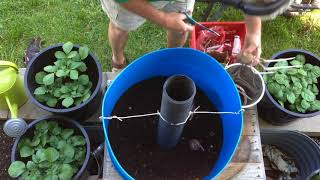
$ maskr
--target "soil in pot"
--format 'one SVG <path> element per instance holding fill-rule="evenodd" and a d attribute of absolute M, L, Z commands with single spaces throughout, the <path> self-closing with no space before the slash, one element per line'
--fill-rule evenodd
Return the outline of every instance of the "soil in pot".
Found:
<path fill-rule="evenodd" d="M 12 138 L 6 135 L 3 130 L 3 126 L 5 122 L 6 121 L 1 121 L 0 124 L 1 129 L 0 130 L 0 154 L 1 152 L 0 161 L 0 179 L 13 179 L 8 175 L 8 171 L 7 171 L 11 163 L 11 150 L 14 140 L 14 138 Z"/>
<path fill-rule="evenodd" d="M 157 134 L 158 116 L 151 116 L 143 118 L 131 119 L 127 119 L 122 122 L 115 120 L 110 121 L 109 128 L 109 138 L 113 151 L 123 168 L 135 179 L 185 179 L 201 179 L 209 174 L 214 166 L 219 154 L 223 140 L 223 131 L 221 121 L 218 115 L 197 114 L 185 125 L 183 133 L 179 142 L 175 148 L 168 150 L 161 150 L 157 143 Z M 112 115 L 124 116 L 149 113 L 153 113 L 160 109 L 162 92 L 162 88 L 166 78 L 164 77 L 157 77 L 143 81 L 128 89 L 118 101 L 113 111 Z M 214 107 L 204 93 L 197 87 L 197 93 L 195 97 L 194 106 L 196 107 L 200 106 L 200 111 L 217 111 Z M 190 148 L 197 143 L 199 148 Z"/>
<path fill-rule="evenodd" d="M 292 179 L 297 177 L 298 173 L 298 168 L 297 168 L 293 158 L 289 157 L 286 153 L 277 147 L 276 146 L 268 145 L 264 145 L 262 146 L 263 150 L 264 162 L 266 172 L 266 176 L 270 179 Z"/>

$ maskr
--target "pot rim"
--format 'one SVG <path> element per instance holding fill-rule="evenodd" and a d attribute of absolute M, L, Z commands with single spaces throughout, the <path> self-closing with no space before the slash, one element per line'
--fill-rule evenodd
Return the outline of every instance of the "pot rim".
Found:
<path fill-rule="evenodd" d="M 62 122 L 67 122 L 76 126 L 81 132 L 85 139 L 86 143 L 86 154 L 85 159 L 81 167 L 78 171 L 73 177 L 73 179 L 78 179 L 87 167 L 90 157 L 91 150 L 90 149 L 90 140 L 88 135 L 86 131 L 82 125 L 76 121 L 70 118 L 58 115 L 48 115 L 50 116 L 45 116 L 33 121 L 30 123 L 28 125 L 26 132 L 30 129 L 32 128 L 38 123 L 42 121 L 53 119 L 53 121 L 57 121 L 57 119 L 62 120 L 64 121 Z M 16 138 L 11 151 L 11 163 L 15 161 L 16 159 L 16 153 L 18 149 L 17 147 L 20 140 L 24 135 L 21 136 Z M 22 176 L 19 176 L 19 180 L 21 177 Z"/>
<path fill-rule="evenodd" d="M 301 113 L 292 111 L 287 109 L 283 107 L 273 98 L 271 94 L 268 90 L 268 88 L 267 87 L 265 92 L 269 100 L 280 110 L 288 114 L 298 117 L 303 118 L 315 116 L 320 114 L 320 111 L 316 111 L 311 113 Z M 275 59 L 280 56 L 286 53 L 295 52 L 305 54 L 312 56 L 319 61 L 320 61 L 320 57 L 309 51 L 304 50 L 300 49 L 286 49 L 288 50 L 284 50 L 277 53 L 272 56 L 271 59 Z M 267 63 L 266 66 L 269 67 L 271 63 Z"/>
<path fill-rule="evenodd" d="M 31 100 L 38 106 L 50 112 L 57 113 L 65 113 L 75 111 L 75 110 L 80 109 L 88 104 L 88 103 L 92 101 L 95 96 L 99 93 L 102 83 L 102 77 L 103 77 L 101 64 L 99 62 L 97 57 L 90 51 L 89 50 L 89 54 L 93 59 L 97 67 L 99 76 L 97 84 L 89 99 L 88 99 L 84 102 L 76 106 L 74 106 L 70 108 L 64 108 L 60 109 L 56 108 L 53 108 L 41 103 L 37 100 L 36 99 L 33 94 L 30 90 L 28 84 L 28 75 L 30 68 L 32 65 L 40 55 L 49 50 L 52 49 L 63 46 L 63 42 L 58 44 L 54 45 L 48 47 L 37 53 L 27 65 L 24 78 L 25 86 L 26 91 Z M 73 47 L 79 48 L 80 46 L 81 45 L 75 44 L 74 43 Z"/>
<path fill-rule="evenodd" d="M 258 104 L 262 99 L 264 95 L 266 90 L 266 86 L 265 84 L 262 76 L 257 69 L 256 70 L 253 66 L 249 66 L 247 65 L 245 66 L 251 68 L 252 71 L 258 76 L 262 83 L 262 90 L 261 94 L 257 100 L 252 103 L 247 105 L 243 105 L 242 108 L 245 109 L 250 108 Z M 238 63 L 234 63 L 234 64 L 229 65 L 225 67 L 226 70 L 232 67 L 237 66 L 241 66 L 245 64 Z"/>

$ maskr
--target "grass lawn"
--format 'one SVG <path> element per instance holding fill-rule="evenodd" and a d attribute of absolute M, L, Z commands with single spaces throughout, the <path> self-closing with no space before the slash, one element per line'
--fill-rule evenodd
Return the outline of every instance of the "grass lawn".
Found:
<path fill-rule="evenodd" d="M 22 68 L 22 58 L 31 38 L 36 37 L 40 37 L 45 40 L 45 47 L 60 42 L 70 41 L 80 44 L 87 44 L 100 60 L 105 71 L 110 69 L 110 64 L 111 50 L 107 40 L 107 27 L 108 19 L 101 9 L 99 0 L 75 0 L 71 1 L 59 0 L 20 0 L 16 1 L 8 0 L 0 0 L 0 60 L 7 60 L 17 62 Z M 287 19 L 288 18 L 280 17 L 272 21 L 265 22 L 263 32 L 263 57 L 267 58 L 278 51 L 290 48 L 300 48 L 308 50 L 320 55 L 320 11 L 300 17 Z M 161 28 L 150 23 L 147 23 L 137 31 L 131 34 L 126 51 L 127 57 L 132 60 L 148 52 L 158 49 L 166 47 L 165 31 Z M 243 14 L 235 9 L 229 9 L 223 13 L 222 21 L 237 21 L 243 19 Z M 197 3 L 195 7 L 195 11 L 194 18 L 200 20 L 205 7 L 204 4 Z"/>

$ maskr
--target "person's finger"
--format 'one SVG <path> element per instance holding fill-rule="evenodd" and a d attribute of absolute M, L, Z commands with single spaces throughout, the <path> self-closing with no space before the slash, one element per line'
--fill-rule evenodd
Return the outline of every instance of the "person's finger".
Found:
<path fill-rule="evenodd" d="M 194 26 L 193 26 L 189 24 L 186 24 L 185 22 L 185 31 L 189 31 L 190 32 L 194 30 Z"/>

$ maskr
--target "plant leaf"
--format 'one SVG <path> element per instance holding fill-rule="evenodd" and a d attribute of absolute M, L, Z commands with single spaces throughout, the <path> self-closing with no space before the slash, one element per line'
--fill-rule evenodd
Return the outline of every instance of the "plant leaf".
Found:
<path fill-rule="evenodd" d="M 41 72 L 36 73 L 35 78 L 36 83 L 39 84 L 43 84 L 43 79 L 47 74 L 47 73 L 43 71 L 39 71 Z"/>
<path fill-rule="evenodd" d="M 79 54 L 81 59 L 83 60 L 88 56 L 89 52 L 89 48 L 87 46 L 83 46 L 79 48 Z"/>
<path fill-rule="evenodd" d="M 50 175 L 46 175 L 44 178 L 44 180 L 58 180 L 59 179 L 58 175 L 52 174 L 48 174 Z"/>
<path fill-rule="evenodd" d="M 303 99 L 301 102 L 301 106 L 302 108 L 307 110 L 311 105 L 310 104 L 310 103 Z"/>
<path fill-rule="evenodd" d="M 52 162 L 56 161 L 59 157 L 59 153 L 55 148 L 51 147 L 50 147 L 46 149 L 45 148 L 44 153 L 45 155 L 47 160 L 50 162 Z"/>
<path fill-rule="evenodd" d="M 78 82 L 82 85 L 87 85 L 89 82 L 89 76 L 87 75 L 80 75 L 78 79 Z"/>
<path fill-rule="evenodd" d="M 287 95 L 287 99 L 289 103 L 294 104 L 295 102 L 296 97 L 294 93 L 293 92 L 289 92 Z"/>
<path fill-rule="evenodd" d="M 63 139 L 68 139 L 72 134 L 73 136 L 74 130 L 72 129 L 64 129 L 63 131 L 62 129 L 61 135 Z"/>
<path fill-rule="evenodd" d="M 287 76 L 284 74 L 276 74 L 275 77 L 275 79 L 277 83 L 285 85 L 288 84 Z"/>
<path fill-rule="evenodd" d="M 70 73 L 70 79 L 73 79 L 74 80 L 78 79 L 78 71 L 76 70 L 71 70 Z"/>
<path fill-rule="evenodd" d="M 304 55 L 300 54 L 296 56 L 295 59 L 296 61 L 300 62 L 301 65 L 305 64 L 306 60 Z"/>
<path fill-rule="evenodd" d="M 292 68 L 288 69 L 286 73 L 292 75 L 294 75 L 298 73 L 298 70 L 295 68 Z"/>
<path fill-rule="evenodd" d="M 35 152 L 34 151 L 31 147 L 27 146 L 23 146 L 22 148 L 21 146 L 20 152 L 20 156 L 22 157 L 26 157 L 33 156 L 31 155 Z"/>
<path fill-rule="evenodd" d="M 52 134 L 55 135 L 59 135 L 61 132 L 61 127 L 58 126 L 56 127 L 52 130 Z M 50 137 L 55 137 L 53 136 L 52 136 Z"/>
<path fill-rule="evenodd" d="M 54 83 L 54 73 L 51 73 L 49 74 L 45 76 L 44 75 L 43 81 L 44 85 L 50 85 Z"/>
<path fill-rule="evenodd" d="M 46 144 L 48 139 L 48 135 L 46 134 L 42 134 L 42 136 L 40 138 L 41 144 L 43 148 Z"/>
<path fill-rule="evenodd" d="M 64 43 L 62 47 L 64 52 L 67 54 L 69 54 L 73 47 L 73 43 L 69 42 L 65 43 Z"/>
<path fill-rule="evenodd" d="M 76 69 L 81 66 L 81 62 L 71 62 L 70 68 L 72 69 Z"/>
<path fill-rule="evenodd" d="M 74 102 L 73 98 L 69 97 L 65 98 L 62 102 L 62 104 L 64 107 L 68 107 L 67 108 L 71 106 Z"/>
<path fill-rule="evenodd" d="M 87 69 L 87 67 L 85 63 L 81 62 L 80 61 L 81 64 L 80 65 L 77 69 L 81 72 L 85 72 Z"/>
<path fill-rule="evenodd" d="M 75 152 L 75 151 L 72 145 L 68 144 L 64 144 L 66 145 L 62 148 L 62 154 L 63 154 L 65 158 L 69 159 L 73 159 Z"/>
<path fill-rule="evenodd" d="M 57 145 L 57 147 L 59 150 L 63 149 L 66 144 L 67 144 L 65 140 L 60 140 Z"/>
<path fill-rule="evenodd" d="M 40 138 L 38 137 L 34 137 L 31 143 L 30 142 L 30 146 L 34 147 L 38 146 L 40 142 Z"/>
<path fill-rule="evenodd" d="M 56 72 L 57 71 L 57 67 L 55 66 L 49 65 L 44 67 L 44 71 L 51 73 Z"/>
<path fill-rule="evenodd" d="M 77 51 L 72 51 L 69 53 L 68 54 L 67 58 L 70 59 L 76 57 L 78 53 Z"/>
<path fill-rule="evenodd" d="M 40 122 L 35 125 L 35 129 L 39 131 L 43 132 L 48 128 L 48 124 L 47 121 L 42 121 Z"/>
<path fill-rule="evenodd" d="M 82 102 L 84 102 L 90 98 L 91 94 L 90 93 L 86 93 L 83 97 Z"/>
<path fill-rule="evenodd" d="M 62 164 L 62 167 L 61 165 L 60 169 L 58 177 L 59 175 L 59 179 L 68 180 L 70 180 L 72 178 L 73 174 L 73 170 L 71 166 L 72 165 L 66 164 Z"/>
<path fill-rule="evenodd" d="M 298 66 L 302 65 L 301 62 L 300 62 L 296 60 L 292 60 L 291 62 L 290 60 L 290 64 L 294 66 Z"/>
<path fill-rule="evenodd" d="M 37 167 L 37 165 L 32 161 L 28 161 L 26 166 L 28 170 L 35 170 Z"/>
<path fill-rule="evenodd" d="M 301 94 L 302 98 L 307 101 L 310 102 L 314 101 L 316 97 L 315 96 L 313 92 L 308 89 L 304 89 Z"/>
<path fill-rule="evenodd" d="M 55 73 L 57 77 L 63 77 L 67 75 L 66 71 L 65 71 L 61 69 L 60 69 Z"/>
<path fill-rule="evenodd" d="M 39 86 L 41 87 L 36 88 L 34 92 L 35 95 L 43 95 L 47 92 L 46 91 L 45 87 Z"/>
<path fill-rule="evenodd" d="M 49 97 L 48 102 L 47 100 L 47 105 L 50 107 L 55 107 L 58 101 L 58 99 L 53 97 Z"/>
<path fill-rule="evenodd" d="M 298 69 L 298 73 L 303 76 L 307 76 L 307 72 L 302 69 Z"/>
<path fill-rule="evenodd" d="M 13 161 L 15 162 L 11 163 L 10 168 L 9 166 L 8 172 L 11 177 L 15 178 L 21 175 L 26 169 L 25 164 L 21 161 Z"/>
<path fill-rule="evenodd" d="M 35 160 L 36 158 L 37 162 L 42 162 L 46 160 L 47 160 L 46 157 L 45 152 L 44 154 L 45 150 L 42 148 L 40 149 L 38 149 L 35 155 Z M 33 160 L 34 162 L 34 159 L 32 156 Z"/>
<path fill-rule="evenodd" d="M 73 146 L 81 146 L 86 144 L 85 139 L 83 136 L 78 135 L 76 136 L 71 137 L 71 142 Z"/>
<path fill-rule="evenodd" d="M 66 58 L 66 54 L 64 52 L 60 51 L 56 51 L 55 53 L 55 57 L 58 59 L 62 59 Z"/>

